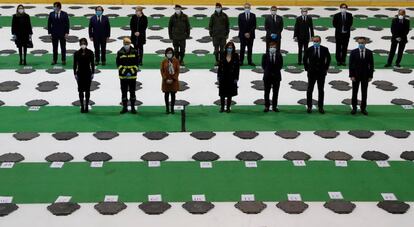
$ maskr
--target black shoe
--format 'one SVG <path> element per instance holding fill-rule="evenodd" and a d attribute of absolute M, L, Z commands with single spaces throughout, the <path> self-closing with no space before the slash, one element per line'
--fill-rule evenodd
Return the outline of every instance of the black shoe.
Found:
<path fill-rule="evenodd" d="M 390 65 L 392 64 L 388 64 L 388 63 L 383 66 L 387 68 L 392 66 Z"/>
<path fill-rule="evenodd" d="M 129 111 L 133 114 L 136 114 L 137 112 L 135 108 L 135 106 L 131 106 L 131 111 Z"/>
<path fill-rule="evenodd" d="M 24 66 L 28 65 L 27 64 L 26 60 L 24 60 L 23 63 Z"/>
<path fill-rule="evenodd" d="M 89 113 L 89 106 L 87 105 L 85 105 L 84 109 L 84 113 Z"/>
<path fill-rule="evenodd" d="M 226 112 L 226 113 L 230 113 L 231 111 L 231 109 L 227 109 Z"/>
<path fill-rule="evenodd" d="M 269 108 L 267 107 L 266 106 L 263 112 L 267 113 L 268 111 L 269 113 Z"/>
<path fill-rule="evenodd" d="M 249 62 L 249 65 L 255 67 L 257 65 L 251 62 L 250 64 Z"/>
<path fill-rule="evenodd" d="M 352 109 L 351 114 L 354 115 L 356 114 L 357 110 L 356 109 Z"/>
<path fill-rule="evenodd" d="M 123 107 L 121 111 L 120 110 L 120 114 L 124 114 L 128 112 L 128 111 L 127 107 Z"/>
<path fill-rule="evenodd" d="M 276 107 L 274 107 L 273 110 L 273 112 L 280 112 L 278 108 Z"/>
<path fill-rule="evenodd" d="M 170 111 L 168 107 L 166 107 L 166 111 L 165 112 L 166 114 L 170 114 Z"/>
<path fill-rule="evenodd" d="M 361 113 L 364 115 L 368 115 L 368 112 L 366 110 L 362 110 Z"/>
<path fill-rule="evenodd" d="M 318 112 L 319 110 L 319 113 L 324 114 L 325 114 L 325 112 L 323 108 L 319 108 Z"/>
<path fill-rule="evenodd" d="M 66 65 L 66 61 L 62 61 L 62 65 Z"/>
<path fill-rule="evenodd" d="M 219 112 L 222 113 L 224 112 L 224 108 L 221 108 Z"/>
<path fill-rule="evenodd" d="M 307 113 L 312 113 L 312 108 L 307 108 Z"/>
<path fill-rule="evenodd" d="M 171 114 L 175 114 L 174 106 L 171 106 L 171 112 L 170 110 Z"/>
<path fill-rule="evenodd" d="M 21 59 L 19 62 L 19 65 L 23 65 L 23 61 Z"/>
<path fill-rule="evenodd" d="M 51 65 L 56 65 L 58 63 L 56 61 L 52 61 Z"/>
<path fill-rule="evenodd" d="M 85 110 L 83 106 L 81 106 L 80 112 L 83 113 L 85 113 Z"/>

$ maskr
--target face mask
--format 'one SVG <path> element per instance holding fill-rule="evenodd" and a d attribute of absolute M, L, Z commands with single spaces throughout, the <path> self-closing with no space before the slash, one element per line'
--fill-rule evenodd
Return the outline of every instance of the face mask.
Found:
<path fill-rule="evenodd" d="M 307 14 L 307 12 L 302 12 L 302 16 L 306 16 Z"/>
<path fill-rule="evenodd" d="M 96 11 L 96 15 L 99 16 L 100 16 L 104 13 L 101 11 Z"/>
<path fill-rule="evenodd" d="M 142 11 L 138 11 L 137 10 L 136 15 L 141 16 L 142 15 Z"/>
<path fill-rule="evenodd" d="M 58 7 L 54 7 L 54 11 L 57 12 L 59 12 L 59 8 Z"/>
<path fill-rule="evenodd" d="M 24 13 L 24 9 L 18 9 L 18 13 L 23 14 Z"/>
<path fill-rule="evenodd" d="M 177 9 L 175 10 L 176 14 L 179 14 L 177 15 L 181 14 L 181 10 L 180 9 Z"/>
<path fill-rule="evenodd" d="M 222 8 L 217 8 L 214 10 L 218 13 L 220 13 L 222 10 Z"/>
<path fill-rule="evenodd" d="M 272 55 L 273 54 L 276 52 L 276 48 L 275 47 L 271 47 L 270 49 L 269 47 L 269 51 Z"/>
<path fill-rule="evenodd" d="M 320 47 L 320 43 L 319 42 L 315 42 L 313 43 L 314 47 Z"/>
<path fill-rule="evenodd" d="M 232 53 L 233 49 L 234 48 L 227 48 L 227 53 Z"/>
<path fill-rule="evenodd" d="M 346 10 L 346 8 L 341 8 L 340 10 L 342 13 L 346 13 L 347 8 Z"/>
<path fill-rule="evenodd" d="M 245 13 L 250 13 L 250 9 L 249 8 L 245 8 Z"/>
<path fill-rule="evenodd" d="M 130 48 L 130 44 L 125 44 L 124 47 L 124 49 L 129 50 Z"/>
<path fill-rule="evenodd" d="M 272 10 L 271 13 L 271 15 L 276 15 L 277 14 L 276 10 Z"/>
<path fill-rule="evenodd" d="M 402 20 L 404 17 L 403 15 L 398 15 L 398 19 Z"/>
<path fill-rule="evenodd" d="M 358 47 L 361 49 L 364 49 L 365 48 L 365 44 L 361 44 L 363 43 L 359 44 L 358 43 Z"/>
<path fill-rule="evenodd" d="M 169 60 L 170 59 L 173 57 L 173 54 L 171 53 L 167 53 L 166 56 Z"/>
<path fill-rule="evenodd" d="M 87 45 L 83 44 L 79 46 L 82 48 L 80 49 L 86 49 Z"/>

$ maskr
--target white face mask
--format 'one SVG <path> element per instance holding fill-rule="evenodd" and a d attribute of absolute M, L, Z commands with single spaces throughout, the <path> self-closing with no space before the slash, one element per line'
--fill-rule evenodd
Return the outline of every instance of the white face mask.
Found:
<path fill-rule="evenodd" d="M 181 15 L 181 9 L 177 9 L 176 8 L 175 13 L 179 15 L 180 13 Z"/>
<path fill-rule="evenodd" d="M 220 13 L 222 10 L 222 8 L 218 8 L 220 7 L 216 8 L 215 7 L 215 11 L 218 13 Z"/>
<path fill-rule="evenodd" d="M 142 15 L 142 11 L 136 11 L 136 15 L 139 16 L 141 16 Z"/>
<path fill-rule="evenodd" d="M 276 15 L 277 13 L 277 11 L 276 10 L 272 10 L 271 13 L 271 15 Z"/>
<path fill-rule="evenodd" d="M 400 20 L 404 18 L 404 16 L 402 15 L 398 15 L 398 19 L 400 19 Z"/>
<path fill-rule="evenodd" d="M 339 10 L 343 13 L 346 13 L 347 9 L 346 8 L 342 8 Z"/>
<path fill-rule="evenodd" d="M 171 53 L 167 53 L 166 56 L 169 60 L 170 59 L 173 57 L 173 54 Z"/>
<path fill-rule="evenodd" d="M 130 48 L 130 44 L 125 44 L 124 47 L 124 49 L 129 50 Z"/>
<path fill-rule="evenodd" d="M 276 48 L 272 47 L 270 49 L 269 47 L 269 52 L 272 54 L 276 53 Z"/>
<path fill-rule="evenodd" d="M 24 13 L 24 9 L 18 9 L 18 13 L 23 14 Z"/>
<path fill-rule="evenodd" d="M 306 12 L 302 12 L 302 16 L 305 16 L 309 13 Z"/>
<path fill-rule="evenodd" d="M 86 49 L 87 45 L 83 44 L 84 45 L 80 45 L 81 49 Z"/>

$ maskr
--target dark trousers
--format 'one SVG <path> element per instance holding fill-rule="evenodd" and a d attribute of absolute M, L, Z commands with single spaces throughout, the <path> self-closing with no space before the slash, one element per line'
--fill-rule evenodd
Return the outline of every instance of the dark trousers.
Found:
<path fill-rule="evenodd" d="M 106 38 L 94 38 L 93 40 L 95 52 L 95 59 L 96 63 L 102 62 L 106 62 L 106 45 L 107 43 Z"/>
<path fill-rule="evenodd" d="M 136 100 L 136 93 L 135 95 L 136 87 L 136 79 L 120 79 L 121 90 L 122 96 L 122 102 L 124 103 L 128 101 L 128 96 L 127 98 L 128 91 L 130 94 L 130 99 L 131 103 Z"/>
<path fill-rule="evenodd" d="M 139 61 L 139 65 L 142 65 L 143 59 L 144 50 L 143 47 L 143 43 L 142 43 L 138 41 L 136 45 L 134 45 L 134 48 L 137 49 L 138 53 L 139 57 L 138 55 Z"/>
<path fill-rule="evenodd" d="M 361 84 L 361 105 L 360 107 L 362 111 L 365 110 L 366 110 L 367 104 L 367 96 L 368 82 L 367 80 L 363 81 L 358 80 L 354 82 L 352 82 L 352 107 L 353 109 L 357 109 L 358 99 L 357 100 L 359 87 Z"/>
<path fill-rule="evenodd" d="M 173 40 L 174 53 L 176 58 L 180 60 L 180 62 L 182 62 L 184 58 L 185 54 L 186 42 L 185 38 L 184 40 Z"/>
<path fill-rule="evenodd" d="M 278 102 L 278 96 L 280 85 L 280 81 L 274 80 L 264 80 L 264 93 L 265 107 L 268 108 L 270 107 L 270 102 L 269 95 L 270 97 L 270 92 L 273 88 L 272 101 L 272 105 L 273 109 L 277 108 Z"/>
<path fill-rule="evenodd" d="M 224 97 L 226 96 L 220 96 L 220 100 L 221 110 L 224 110 L 225 105 L 226 107 L 227 108 L 225 109 L 230 110 L 232 101 L 232 96 Z M 226 99 L 227 97 L 227 101 Z"/>
<path fill-rule="evenodd" d="M 216 62 L 220 61 L 220 57 L 224 51 L 224 48 L 226 44 L 226 38 L 224 37 L 213 37 L 214 54 L 215 56 Z"/>
<path fill-rule="evenodd" d="M 249 38 L 250 39 L 245 38 L 241 38 L 240 41 L 240 63 L 243 64 L 245 52 L 246 46 L 247 48 L 247 59 L 249 64 L 252 63 L 252 51 L 254 40 L 255 39 Z"/>
<path fill-rule="evenodd" d="M 309 40 L 298 40 L 298 63 L 302 63 L 303 61 L 303 56 L 302 58 L 303 51 L 306 51 L 308 47 L 309 43 Z"/>
<path fill-rule="evenodd" d="M 387 63 L 391 65 L 398 45 L 398 52 L 397 57 L 396 64 L 399 65 L 402 59 L 403 53 L 406 45 L 405 41 L 404 43 L 398 42 L 393 40 L 391 43 L 391 46 L 389 55 Z"/>
<path fill-rule="evenodd" d="M 52 36 L 53 54 L 53 61 L 56 62 L 58 57 L 58 46 L 60 42 L 61 52 L 62 57 L 61 59 L 62 61 L 66 61 L 66 41 L 65 37 L 57 38 Z"/>
<path fill-rule="evenodd" d="M 308 79 L 307 98 L 307 106 L 308 108 L 312 108 L 312 99 L 314 87 L 315 83 L 317 83 L 318 91 L 318 108 L 323 108 L 324 104 L 324 92 L 325 76 L 322 76 L 314 74 L 308 74 Z"/>
<path fill-rule="evenodd" d="M 336 48 L 336 59 L 337 63 L 345 63 L 348 49 L 349 39 L 349 34 L 345 33 L 345 34 L 340 33 L 340 34 L 335 36 Z"/>

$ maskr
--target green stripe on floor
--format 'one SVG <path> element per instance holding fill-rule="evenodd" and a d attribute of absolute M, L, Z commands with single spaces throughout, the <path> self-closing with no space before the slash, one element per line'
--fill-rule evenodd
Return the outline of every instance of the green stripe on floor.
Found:
<path fill-rule="evenodd" d="M 175 202 L 190 201 L 193 194 L 205 194 L 207 199 L 214 202 L 239 201 L 241 194 L 255 194 L 257 200 L 270 201 L 287 200 L 287 193 L 300 193 L 304 201 L 329 201 L 328 192 L 333 191 L 341 191 L 345 199 L 356 201 L 377 201 L 382 200 L 380 193 L 387 192 L 392 192 L 402 201 L 414 201 L 414 174 L 408 174 L 414 172 L 414 163 L 406 161 L 390 161 L 390 168 L 379 168 L 374 162 L 366 161 L 350 161 L 347 168 L 335 167 L 334 162 L 328 161 L 308 161 L 306 167 L 295 167 L 290 161 L 258 161 L 258 168 L 246 168 L 243 162 L 235 161 L 213 162 L 213 169 L 200 169 L 198 162 L 163 162 L 159 168 L 148 168 L 144 162 L 113 162 L 105 163 L 103 168 L 90 168 L 88 163 L 68 163 L 61 169 L 51 169 L 47 163 L 20 163 L 11 169 L 0 169 L 0 195 L 14 196 L 14 203 L 51 203 L 60 195 L 68 195 L 73 196 L 73 201 L 80 202 L 97 202 L 102 201 L 105 195 L 119 195 L 121 200 L 127 202 L 139 202 L 147 200 L 147 195 L 154 194 L 162 194 L 164 201 Z"/>
<path fill-rule="evenodd" d="M 209 54 L 202 56 L 198 56 L 194 54 L 187 54 L 184 60 L 186 65 L 190 69 L 210 69 L 214 67 L 215 59 L 213 55 Z M 51 64 L 52 60 L 52 55 L 48 54 L 40 56 L 35 56 L 30 53 L 27 57 L 27 63 L 35 69 L 47 69 L 52 68 Z M 0 69 L 11 69 L 22 68 L 18 65 L 19 61 L 19 57 L 18 54 L 13 54 L 9 56 L 0 56 Z M 146 69 L 159 69 L 160 63 L 164 57 L 156 54 L 144 54 L 144 65 L 139 68 Z M 285 67 L 293 65 L 303 69 L 303 66 L 298 66 L 297 63 L 298 59 L 297 54 L 288 54 L 284 58 L 284 65 Z M 401 66 L 408 68 L 414 68 L 414 54 L 405 54 Z M 116 54 L 109 54 L 107 57 L 107 66 L 98 66 L 99 69 L 116 69 L 115 62 Z M 376 69 L 383 69 L 388 57 L 375 54 L 374 59 Z M 262 56 L 264 54 L 253 54 L 253 61 L 260 67 Z M 63 67 L 67 69 L 72 69 L 73 56 L 69 56 L 67 59 L 67 65 Z M 337 67 L 334 54 L 332 54 L 332 60 L 331 65 L 340 69 L 348 69 L 348 66 Z M 241 69 L 250 69 L 254 67 L 244 65 Z M 263 43 L 255 45 L 265 45 Z M 282 50 L 283 48 L 283 42 L 282 44 Z"/>
<path fill-rule="evenodd" d="M 380 19 L 371 17 L 366 19 L 354 18 L 353 27 L 358 28 L 366 28 L 369 26 L 376 26 L 386 28 L 390 27 L 392 18 Z M 204 28 L 208 27 L 210 16 L 209 14 L 208 17 L 202 19 L 198 19 L 194 17 L 190 17 L 190 21 L 191 27 L 196 28 Z M 130 17 L 119 17 L 110 19 L 111 27 L 121 27 L 129 25 Z M 71 26 L 78 25 L 85 27 L 89 26 L 89 17 L 82 17 L 76 16 L 70 18 L 70 22 Z M 169 17 L 162 17 L 164 18 L 154 19 L 148 16 L 148 26 L 158 25 L 162 27 L 168 27 Z M 332 27 L 332 18 L 326 17 L 322 17 L 314 20 L 314 26 L 319 26 Z M 31 22 L 33 27 L 43 27 L 47 26 L 47 18 L 43 18 L 35 17 L 31 14 Z M 11 27 L 12 16 L 0 16 L 0 27 Z M 295 19 L 290 19 L 284 18 L 284 26 L 293 26 L 295 22 Z M 238 22 L 236 17 L 230 17 L 230 26 L 237 26 Z M 264 26 L 264 17 L 257 17 L 257 26 Z M 127 34 L 130 31 L 126 31 Z"/>
<path fill-rule="evenodd" d="M 217 106 L 189 106 L 186 111 L 187 117 L 186 123 L 188 131 L 227 131 L 246 130 L 265 131 L 288 130 L 308 131 L 323 130 L 353 130 L 357 129 L 374 130 L 388 130 L 393 129 L 414 130 L 414 110 L 406 110 L 399 106 L 389 105 L 368 106 L 369 116 L 359 114 L 355 116 L 350 115 L 350 107 L 345 105 L 334 105 L 324 107 L 327 112 L 324 116 L 316 112 L 312 114 L 307 114 L 304 106 L 298 105 L 280 106 L 281 113 L 263 113 L 263 106 L 233 106 L 233 113 L 219 113 Z M 43 107 L 38 111 L 28 111 L 28 107 L 18 107 L 2 106 L 0 110 L 0 117 L 2 121 L 0 132 L 18 132 L 23 131 L 46 132 L 68 131 L 83 132 L 92 132 L 104 130 L 124 132 L 167 131 L 175 132 L 181 130 L 181 118 L 179 113 L 172 115 L 166 115 L 164 107 L 154 107 L 146 106 L 140 107 L 137 115 L 128 114 L 124 115 L 119 114 L 120 107 L 114 106 L 97 106 L 88 114 L 80 114 L 78 107 L 61 107 L 55 106 Z M 160 101 L 162 96 L 160 91 Z"/>

